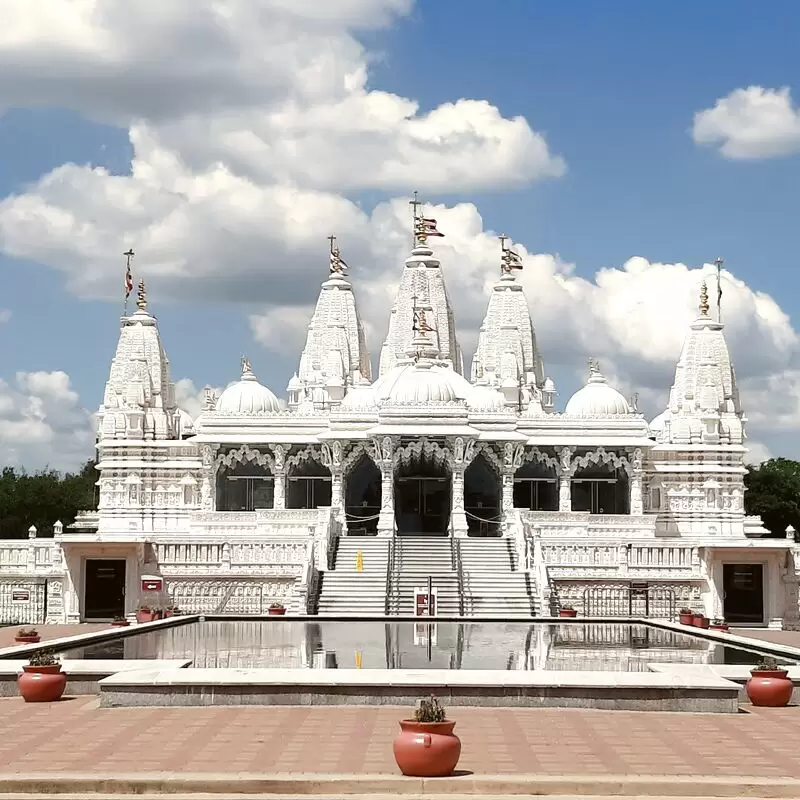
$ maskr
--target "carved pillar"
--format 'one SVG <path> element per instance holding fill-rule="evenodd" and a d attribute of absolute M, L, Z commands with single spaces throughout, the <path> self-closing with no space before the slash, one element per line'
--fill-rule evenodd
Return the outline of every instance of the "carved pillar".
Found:
<path fill-rule="evenodd" d="M 374 460 L 381 472 L 381 508 L 378 523 L 378 536 L 393 536 L 395 529 L 395 515 L 393 491 L 394 487 L 394 443 L 391 437 L 387 436 L 373 441 Z"/>
<path fill-rule="evenodd" d="M 644 513 L 643 494 L 643 481 L 642 450 L 637 447 L 632 454 L 630 462 L 630 502 L 629 506 L 631 515 L 640 515 Z"/>
<path fill-rule="evenodd" d="M 215 444 L 205 444 L 200 447 L 202 466 L 202 474 L 200 488 L 200 506 L 203 511 L 213 511 L 216 507 L 216 478 L 218 466 L 216 462 L 216 456 L 219 446 Z"/>
<path fill-rule="evenodd" d="M 329 446 L 326 442 L 322 444 L 322 454 L 323 464 L 330 470 L 332 482 L 331 507 L 338 510 L 343 509 L 342 450 L 342 446 L 340 441 L 334 441 Z"/>
<path fill-rule="evenodd" d="M 468 525 L 464 503 L 464 478 L 466 469 L 474 456 L 475 440 L 469 440 L 465 443 L 463 437 L 458 437 L 453 441 L 452 470 L 452 480 L 451 523 L 454 535 L 462 538 L 468 536 Z"/>
<path fill-rule="evenodd" d="M 514 508 L 513 492 L 515 474 L 522 464 L 524 456 L 524 445 L 515 445 L 509 442 L 504 445 L 501 479 L 502 493 L 501 503 L 502 525 L 503 535 L 507 535 Z"/>
<path fill-rule="evenodd" d="M 572 448 L 566 447 L 559 450 L 559 469 L 558 473 L 559 487 L 559 512 L 568 512 L 572 510 L 571 505 L 571 491 L 572 463 Z"/>
<path fill-rule="evenodd" d="M 285 458 L 286 452 L 284 446 L 280 444 L 273 444 L 271 448 L 273 456 L 273 507 L 276 509 L 285 509 L 285 499 L 286 469 Z"/>

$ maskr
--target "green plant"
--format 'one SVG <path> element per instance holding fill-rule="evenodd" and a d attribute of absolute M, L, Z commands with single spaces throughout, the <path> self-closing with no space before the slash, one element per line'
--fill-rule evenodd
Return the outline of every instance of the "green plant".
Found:
<path fill-rule="evenodd" d="M 278 602 L 273 602 L 270 606 L 271 609 L 284 609 L 285 607 L 282 603 Z"/>
<path fill-rule="evenodd" d="M 38 635 L 38 631 L 32 627 L 22 627 L 18 629 L 16 636 L 19 637 L 34 637 Z"/>
<path fill-rule="evenodd" d="M 415 710 L 414 718 L 416 722 L 425 723 L 437 723 L 446 721 L 446 712 L 445 708 L 441 706 L 437 698 L 433 694 L 427 699 L 420 699 Z"/>
<path fill-rule="evenodd" d="M 561 610 L 571 611 L 575 609 L 572 605 L 566 604 L 567 605 L 562 605 L 560 606 Z"/>
<path fill-rule="evenodd" d="M 29 665 L 42 667 L 45 666 L 53 666 L 60 663 L 52 649 L 42 649 L 32 654 L 29 659 Z"/>
<path fill-rule="evenodd" d="M 724 619 L 718 618 L 714 618 L 713 623 L 715 625 L 724 625 L 725 623 Z"/>
<path fill-rule="evenodd" d="M 764 656 L 759 661 L 756 668 L 761 671 L 777 671 L 782 669 L 774 659 Z"/>
<path fill-rule="evenodd" d="M 682 608 L 681 608 L 679 613 L 682 615 L 691 615 L 694 613 L 691 608 L 686 607 Z"/>
<path fill-rule="evenodd" d="M 116 615 L 113 619 L 114 622 L 122 622 L 126 621 L 126 617 L 122 615 Z"/>

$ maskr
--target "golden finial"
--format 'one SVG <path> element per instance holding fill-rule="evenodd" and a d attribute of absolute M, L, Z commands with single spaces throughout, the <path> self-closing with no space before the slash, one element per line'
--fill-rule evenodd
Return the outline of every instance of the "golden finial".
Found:
<path fill-rule="evenodd" d="M 147 309 L 147 297 L 145 283 L 144 278 L 139 281 L 137 296 L 137 308 L 141 311 L 145 312 Z"/>
<path fill-rule="evenodd" d="M 248 374 L 248 373 L 252 372 L 251 364 L 249 358 L 243 355 L 241 358 L 241 365 L 242 375 Z"/>
<path fill-rule="evenodd" d="M 505 234 L 500 234 L 499 237 L 501 244 L 501 274 L 506 275 L 510 275 L 513 270 L 522 269 L 522 261 L 518 253 L 510 248 L 506 247 L 506 242 L 509 237 Z"/>
<path fill-rule="evenodd" d="M 331 234 L 328 238 L 330 245 L 330 274 L 343 276 L 347 274 L 348 265 L 341 256 L 340 251 L 336 243 L 336 236 Z"/>
<path fill-rule="evenodd" d="M 709 310 L 709 302 L 707 285 L 704 279 L 701 285 L 699 311 L 702 316 L 708 316 Z"/>
<path fill-rule="evenodd" d="M 588 358 L 588 363 L 590 376 L 596 375 L 600 373 L 600 369 L 598 360 L 593 357 Z"/>

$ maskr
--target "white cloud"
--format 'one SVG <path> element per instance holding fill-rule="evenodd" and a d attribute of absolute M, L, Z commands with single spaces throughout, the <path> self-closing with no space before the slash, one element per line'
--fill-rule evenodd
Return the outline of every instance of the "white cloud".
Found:
<path fill-rule="evenodd" d="M 723 155 L 732 159 L 761 159 L 782 156 L 800 152 L 800 109 L 794 106 L 788 86 L 778 90 L 754 86 L 743 89 L 736 89 L 726 96 L 717 100 L 714 107 L 695 113 L 692 135 L 697 144 L 718 146 Z"/>
<path fill-rule="evenodd" d="M 389 305 L 410 243 L 408 198 L 382 199 L 369 208 L 353 200 L 361 189 L 379 190 L 389 197 L 412 188 L 453 193 L 514 186 L 563 173 L 564 164 L 524 118 L 508 118 L 484 99 L 455 98 L 433 109 L 373 87 L 368 77 L 373 57 L 357 39 L 358 30 L 385 26 L 410 12 L 413 0 L 189 0 L 103 0 L 7 0 L 0 37 L 0 105 L 59 106 L 127 127 L 134 152 L 130 176 L 73 164 L 62 165 L 19 194 L 0 201 L 0 250 L 60 269 L 74 294 L 118 299 L 122 270 L 109 269 L 109 256 L 130 244 L 137 250 L 136 277 L 146 276 L 155 310 L 163 297 L 202 302 L 245 301 L 262 306 L 249 317 L 255 338 L 276 350 L 299 353 L 320 282 L 327 276 L 326 235 L 335 231 L 348 263 L 374 356 L 385 334 Z M 653 263 L 639 256 L 584 278 L 556 255 L 531 253 L 519 246 L 526 263 L 522 276 L 548 369 L 583 375 L 586 357 L 594 356 L 627 394 L 637 391 L 648 414 L 663 408 L 702 276 L 712 268 Z M 781 307 L 726 271 L 722 274 L 728 334 L 748 410 L 760 442 L 771 434 L 772 409 L 789 429 L 800 431 L 800 391 L 796 391 L 797 336 Z M 498 243 L 473 204 L 430 208 L 447 237 L 438 243 L 466 352 L 472 349 L 498 267 Z M 727 156 L 740 157 L 757 142 L 790 140 L 792 127 L 780 103 L 795 114 L 788 94 L 748 88 L 745 101 L 735 93 L 696 117 L 695 140 L 720 145 Z M 179 404 L 196 417 L 203 391 L 186 378 L 177 383 Z M 16 387 L 12 408 L 20 408 L 25 392 Z M 561 387 L 562 404 L 572 387 Z"/>
<path fill-rule="evenodd" d="M 12 316 L 11 310 L 7 309 L 0 309 L 0 324 L 3 324 L 9 322 Z"/>
<path fill-rule="evenodd" d="M 68 375 L 61 371 L 18 372 L 12 382 L 0 381 L 0 461 L 3 465 L 22 466 L 32 470 L 47 467 L 62 470 L 74 469 L 93 455 L 94 438 L 91 414 L 81 406 L 77 393 L 72 389 Z"/>
<path fill-rule="evenodd" d="M 771 450 L 763 443 L 755 440 L 749 439 L 747 445 L 749 451 L 745 459 L 745 463 L 756 466 L 767 460 L 774 458 Z"/>

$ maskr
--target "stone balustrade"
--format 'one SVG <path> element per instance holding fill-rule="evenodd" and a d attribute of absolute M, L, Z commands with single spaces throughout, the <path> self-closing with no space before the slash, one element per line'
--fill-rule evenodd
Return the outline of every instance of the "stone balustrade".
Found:
<path fill-rule="evenodd" d="M 520 511 L 522 522 L 545 539 L 551 538 L 566 539 L 575 538 L 594 539 L 599 538 L 627 540 L 633 538 L 655 538 L 656 522 L 656 515 L 595 515 L 583 512 L 527 511 Z"/>
<path fill-rule="evenodd" d="M 50 573 L 56 563 L 55 557 L 56 547 L 53 539 L 30 539 L 28 540 L 5 540 L 0 543 L 0 574 L 29 575 Z"/>

